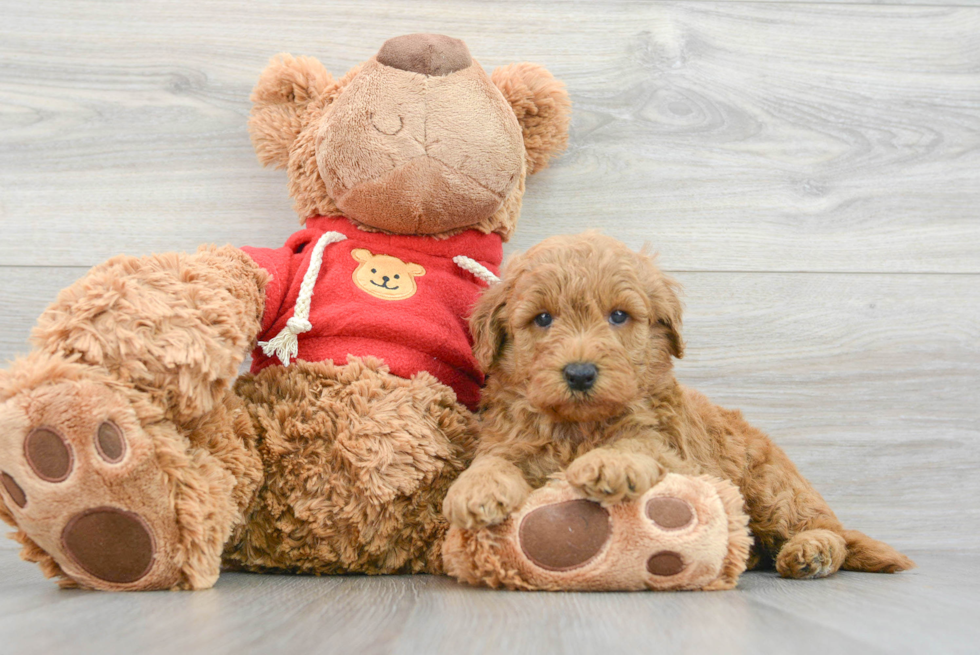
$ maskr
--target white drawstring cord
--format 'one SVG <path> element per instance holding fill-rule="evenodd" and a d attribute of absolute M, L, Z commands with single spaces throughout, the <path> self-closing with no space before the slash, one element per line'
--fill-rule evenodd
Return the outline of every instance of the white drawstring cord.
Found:
<path fill-rule="evenodd" d="M 471 258 L 461 255 L 453 257 L 453 262 L 463 269 L 469 272 L 489 286 L 499 282 L 499 278 L 484 266 Z"/>
<path fill-rule="evenodd" d="M 319 239 L 314 247 L 308 269 L 304 275 L 295 307 L 293 316 L 288 320 L 285 328 L 273 339 L 258 344 L 266 356 L 278 358 L 284 366 L 288 366 L 291 358 L 295 357 L 298 352 L 298 335 L 310 331 L 312 327 L 309 318 L 313 289 L 318 277 L 321 266 L 323 253 L 327 245 L 346 240 L 346 236 L 338 232 L 326 232 Z"/>

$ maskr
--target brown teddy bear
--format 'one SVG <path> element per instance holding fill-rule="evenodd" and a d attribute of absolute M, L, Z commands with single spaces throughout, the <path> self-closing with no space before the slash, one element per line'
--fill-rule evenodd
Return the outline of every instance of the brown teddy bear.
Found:
<path fill-rule="evenodd" d="M 447 527 L 440 508 L 448 486 L 472 459 L 475 438 L 473 414 L 483 377 L 469 347 L 466 317 L 477 294 L 493 278 L 518 217 L 527 175 L 541 169 L 566 143 L 570 101 L 562 86 L 544 68 L 529 64 L 505 66 L 487 75 L 461 41 L 442 36 L 417 34 L 390 39 L 373 58 L 336 81 L 315 58 L 280 55 L 264 70 L 254 91 L 250 132 L 261 163 L 288 169 L 289 191 L 304 227 L 278 249 L 203 246 L 197 253 L 112 258 L 60 293 L 33 330 L 34 351 L 0 375 L 0 517 L 16 527 L 23 557 L 66 586 L 124 590 L 209 588 L 223 567 L 256 571 L 398 573 L 442 571 L 441 546 Z M 252 373 L 236 379 L 238 367 L 254 347 Z"/>

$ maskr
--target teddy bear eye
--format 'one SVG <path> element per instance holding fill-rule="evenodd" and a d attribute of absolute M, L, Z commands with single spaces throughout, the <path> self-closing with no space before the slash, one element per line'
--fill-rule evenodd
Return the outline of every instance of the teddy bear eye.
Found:
<path fill-rule="evenodd" d="M 399 274 L 395 274 L 397 275 L 394 275 L 394 279 L 400 279 L 400 275 Z"/>
<path fill-rule="evenodd" d="M 611 324 L 616 325 L 621 325 L 625 323 L 629 318 L 629 314 L 622 310 L 615 310 L 610 313 L 608 320 Z"/>
<path fill-rule="evenodd" d="M 553 319 L 550 313 L 546 312 L 542 312 L 534 317 L 534 323 L 538 326 L 544 328 L 549 327 L 552 323 Z"/>
<path fill-rule="evenodd" d="M 374 268 L 372 268 L 371 271 L 372 274 L 374 274 L 378 271 Z"/>

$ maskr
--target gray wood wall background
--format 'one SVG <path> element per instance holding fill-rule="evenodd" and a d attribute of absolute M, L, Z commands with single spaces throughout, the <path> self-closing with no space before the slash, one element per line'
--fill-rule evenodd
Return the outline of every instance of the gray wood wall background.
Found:
<path fill-rule="evenodd" d="M 421 30 L 461 37 L 486 68 L 521 60 L 543 63 L 567 83 L 575 105 L 569 152 L 529 184 L 521 225 L 508 250 L 523 249 L 548 235 L 597 227 L 637 247 L 648 241 L 686 287 L 688 356 L 678 366 L 679 378 L 728 406 L 737 406 L 785 448 L 847 523 L 907 549 L 977 549 L 980 528 L 980 2 L 911 1 L 906 3 L 562 1 L 438 2 L 119 2 L 2 0 L 0 9 L 0 359 L 24 352 L 32 322 L 61 288 L 110 255 L 193 249 L 204 242 L 278 246 L 296 227 L 282 173 L 259 167 L 245 131 L 250 89 L 269 57 L 280 51 L 317 56 L 336 76 L 372 55 L 387 37 Z"/>

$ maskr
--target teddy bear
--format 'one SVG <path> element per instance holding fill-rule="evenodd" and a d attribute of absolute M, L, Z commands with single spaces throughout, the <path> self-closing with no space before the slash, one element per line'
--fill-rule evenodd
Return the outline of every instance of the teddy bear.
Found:
<path fill-rule="evenodd" d="M 287 169 L 288 189 L 303 227 L 278 248 L 201 247 L 196 253 L 111 258 L 62 291 L 42 315 L 32 333 L 33 350 L 0 373 L 0 516 L 13 527 L 24 557 L 62 585 L 108 590 L 203 589 L 213 585 L 222 569 L 322 574 L 443 572 L 441 550 L 448 526 L 440 511 L 448 487 L 474 456 L 474 414 L 484 376 L 472 353 L 466 318 L 479 291 L 496 278 L 503 245 L 516 228 L 527 176 L 545 167 L 566 145 L 570 105 L 564 86 L 541 66 L 523 63 L 485 72 L 462 41 L 440 35 L 414 34 L 389 39 L 371 59 L 337 80 L 313 57 L 277 55 L 263 71 L 251 97 L 250 136 L 261 164 Z M 251 372 L 238 376 L 238 369 L 251 351 Z"/>

